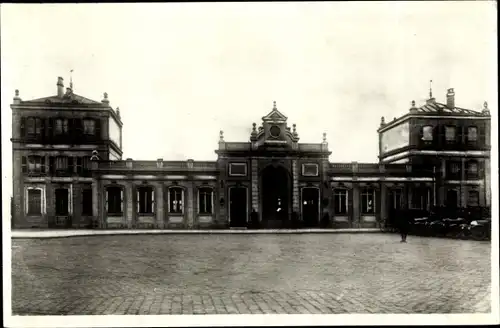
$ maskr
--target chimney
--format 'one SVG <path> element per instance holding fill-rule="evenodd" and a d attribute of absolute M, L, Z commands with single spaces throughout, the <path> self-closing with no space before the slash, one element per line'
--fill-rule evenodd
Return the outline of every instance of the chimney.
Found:
<path fill-rule="evenodd" d="M 448 108 L 453 109 L 455 108 L 455 95 L 454 90 L 453 88 L 449 88 L 446 96 L 447 98 L 447 102 L 446 104 Z"/>
<path fill-rule="evenodd" d="M 58 77 L 57 88 L 57 95 L 60 99 L 61 98 L 64 96 L 64 86 L 63 79 L 62 77 Z"/>

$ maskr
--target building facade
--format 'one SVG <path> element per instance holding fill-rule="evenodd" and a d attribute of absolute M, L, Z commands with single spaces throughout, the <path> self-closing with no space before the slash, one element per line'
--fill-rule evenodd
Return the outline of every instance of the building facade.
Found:
<path fill-rule="evenodd" d="M 221 130 L 216 161 L 166 161 L 162 159 L 147 161 L 122 160 L 122 125 L 119 109 L 111 107 L 106 93 L 100 103 L 75 94 L 71 85 L 64 91 L 63 78 L 58 78 L 57 95 L 23 102 L 17 90 L 12 106 L 13 182 L 12 224 L 14 228 L 157 228 L 161 229 L 246 228 L 253 211 L 263 228 L 278 228 L 297 217 L 303 227 L 317 227 L 326 218 L 327 226 L 334 228 L 376 227 L 389 216 L 392 209 L 413 208 L 428 210 L 432 205 L 460 206 L 490 206 L 490 117 L 487 106 L 480 112 L 455 107 L 451 88 L 445 105 L 432 98 L 418 109 L 414 102 L 408 113 L 388 123 L 382 118 L 379 130 L 379 163 L 330 163 L 330 152 L 325 134 L 319 144 L 301 143 L 295 124 L 290 127 L 286 116 L 277 109 L 276 103 L 258 126 L 254 123 L 248 142 L 226 142 Z"/>

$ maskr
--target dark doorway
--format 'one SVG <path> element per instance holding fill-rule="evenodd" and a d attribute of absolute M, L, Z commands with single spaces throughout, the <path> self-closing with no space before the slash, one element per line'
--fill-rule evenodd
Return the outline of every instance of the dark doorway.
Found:
<path fill-rule="evenodd" d="M 447 191 L 446 202 L 446 207 L 451 208 L 449 209 L 454 209 L 458 207 L 458 194 L 456 190 L 451 189 Z"/>
<path fill-rule="evenodd" d="M 261 180 L 262 178 L 262 226 L 269 228 L 277 228 L 284 227 L 285 222 L 289 217 L 291 198 L 291 179 L 286 169 L 280 166 L 268 166 L 262 173 Z"/>
<path fill-rule="evenodd" d="M 318 226 L 319 222 L 319 189 L 315 188 L 310 188 L 306 187 L 302 189 L 302 212 L 303 224 L 305 228 L 310 228 Z"/>
<path fill-rule="evenodd" d="M 403 207 L 403 189 L 391 189 L 388 194 L 387 204 L 388 214 L 388 220 L 387 224 L 392 227 L 396 226 L 396 221 L 400 215 L 403 215 L 402 211 Z"/>
<path fill-rule="evenodd" d="M 59 188 L 55 190 L 55 225 L 58 227 L 66 227 L 70 224 L 69 215 L 69 190 L 65 188 Z"/>
<path fill-rule="evenodd" d="M 244 187 L 233 187 L 229 189 L 229 197 L 230 201 L 229 205 L 230 209 L 229 208 L 230 214 L 230 227 L 247 227 L 247 189 Z"/>

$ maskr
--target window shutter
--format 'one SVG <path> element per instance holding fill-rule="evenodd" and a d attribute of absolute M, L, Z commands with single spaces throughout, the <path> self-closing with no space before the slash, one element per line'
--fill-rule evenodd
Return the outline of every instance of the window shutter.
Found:
<path fill-rule="evenodd" d="M 155 210 L 155 192 L 153 188 L 151 191 L 151 201 L 152 211 L 154 214 Z"/>
<path fill-rule="evenodd" d="M 21 137 L 25 137 L 26 135 L 26 119 L 25 117 L 21 117 L 20 129 L 20 133 Z"/>
<path fill-rule="evenodd" d="M 22 173 L 26 173 L 27 171 L 27 158 L 24 156 L 22 156 Z"/>
<path fill-rule="evenodd" d="M 68 157 L 68 171 L 72 173 L 74 172 L 74 158 L 72 157 Z"/>
<path fill-rule="evenodd" d="M 109 212 L 109 189 L 106 189 L 105 196 L 106 194 L 106 200 L 105 198 L 106 206 L 106 211 Z"/>
<path fill-rule="evenodd" d="M 140 189 L 138 188 L 136 192 L 137 200 L 136 198 L 137 209 L 137 213 L 140 213 Z"/>
<path fill-rule="evenodd" d="M 100 119 L 96 119 L 95 122 L 95 136 L 99 141 L 101 138 L 101 121 Z"/>
<path fill-rule="evenodd" d="M 123 212 L 123 189 L 121 189 L 120 192 L 120 212 Z"/>

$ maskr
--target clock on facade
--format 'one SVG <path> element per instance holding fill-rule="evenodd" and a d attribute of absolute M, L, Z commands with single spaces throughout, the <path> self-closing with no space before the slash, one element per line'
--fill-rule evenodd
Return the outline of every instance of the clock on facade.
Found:
<path fill-rule="evenodd" d="M 279 127 L 275 125 L 270 128 L 270 135 L 275 138 L 279 137 L 281 131 Z"/>

